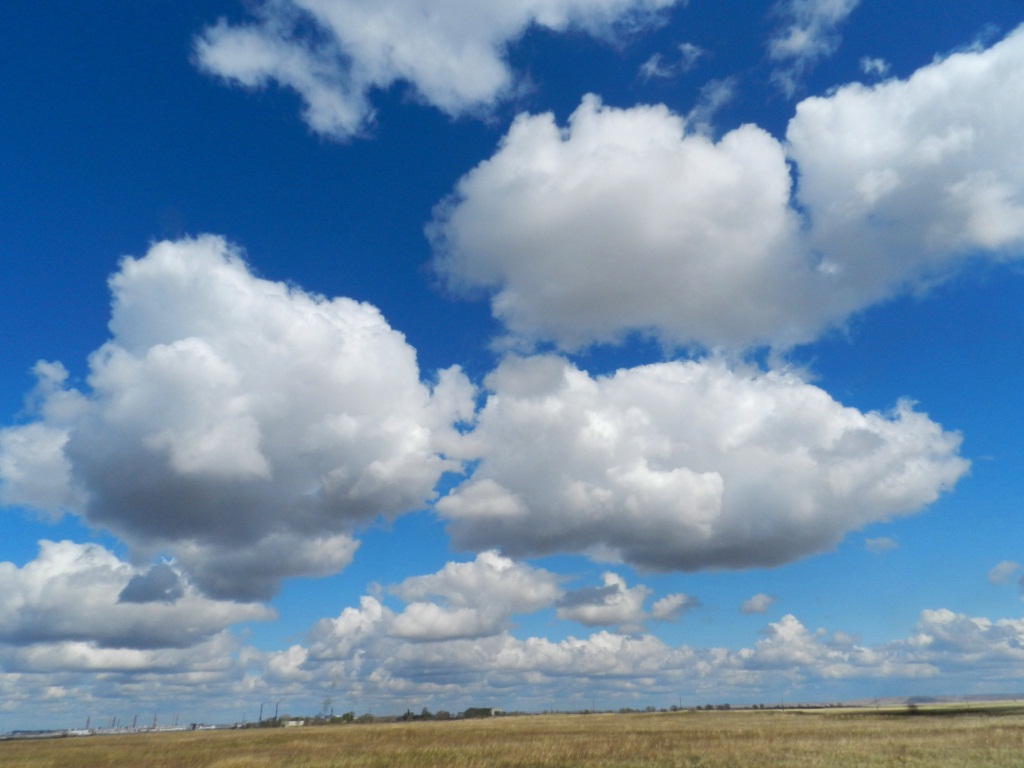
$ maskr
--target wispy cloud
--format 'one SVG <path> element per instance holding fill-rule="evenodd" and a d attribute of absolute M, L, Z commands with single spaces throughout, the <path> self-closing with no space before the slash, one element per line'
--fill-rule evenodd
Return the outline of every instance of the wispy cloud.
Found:
<path fill-rule="evenodd" d="M 772 75 L 773 80 L 787 96 L 792 97 L 799 88 L 805 75 L 822 59 L 832 55 L 837 49 L 840 43 L 839 27 L 859 4 L 859 0 L 781 0 L 774 8 L 774 14 L 781 19 L 781 23 L 768 44 L 769 59 L 778 64 Z"/>
<path fill-rule="evenodd" d="M 708 52 L 704 49 L 692 43 L 687 42 L 677 46 L 677 57 L 667 57 L 659 53 L 655 53 L 641 65 L 639 74 L 642 80 L 647 81 L 654 79 L 670 79 L 689 72 L 695 68 L 699 60 L 707 56 Z"/>
<path fill-rule="evenodd" d="M 540 3 L 529 0 L 497 3 L 462 0 L 447 5 L 445 13 L 413 0 L 379 0 L 370 4 L 351 0 L 282 0 L 252 5 L 254 23 L 234 25 L 222 20 L 206 29 L 195 41 L 195 60 L 202 69 L 243 87 L 258 88 L 273 82 L 297 92 L 304 100 L 304 120 L 318 133 L 341 140 L 364 133 L 374 114 L 372 95 L 400 83 L 409 87 L 416 98 L 454 116 L 485 110 L 517 90 L 517 79 L 507 63 L 506 48 L 534 25 L 557 33 L 571 29 L 602 37 L 613 36 L 620 25 L 634 31 L 658 20 L 659 14 L 681 0 L 556 0 Z"/>
<path fill-rule="evenodd" d="M 1002 561 L 988 571 L 987 577 L 990 583 L 997 584 L 1006 584 L 1010 582 L 1020 567 L 1018 563 L 1011 561 Z"/>
<path fill-rule="evenodd" d="M 890 537 L 880 537 L 876 538 L 870 538 L 864 540 L 865 549 L 875 555 L 881 555 L 893 551 L 899 547 L 899 542 Z"/>

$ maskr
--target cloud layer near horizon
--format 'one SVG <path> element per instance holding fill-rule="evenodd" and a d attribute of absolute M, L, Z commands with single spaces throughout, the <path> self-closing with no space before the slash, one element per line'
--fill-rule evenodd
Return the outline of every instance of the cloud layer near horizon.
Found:
<path fill-rule="evenodd" d="M 782 347 L 811 341 L 857 312 L 904 291 L 925 289 L 973 258 L 1016 259 L 1024 252 L 1024 157 L 1017 134 L 1024 119 L 1024 84 L 1016 74 L 1024 64 L 1024 28 L 989 48 L 960 52 L 925 66 L 906 80 L 889 80 L 870 87 L 854 84 L 798 104 L 784 144 L 754 125 L 744 125 L 713 141 L 663 106 L 607 107 L 595 96 L 586 96 L 563 129 L 550 114 L 518 116 L 494 154 L 463 177 L 430 226 L 438 269 L 456 290 L 482 288 L 492 293 L 492 311 L 515 339 L 528 344 L 548 341 L 570 351 L 641 331 L 672 345 L 737 348 L 767 345 Z M 796 164 L 796 191 L 788 162 Z"/>
<path fill-rule="evenodd" d="M 344 692 L 345 706 L 407 707 L 409 702 L 457 711 L 499 690 L 503 699 L 534 710 L 552 699 L 588 708 L 594 699 L 624 703 L 675 703 L 681 689 L 702 698 L 747 700 L 764 692 L 858 680 L 918 680 L 960 677 L 986 689 L 1024 672 L 1024 621 L 973 617 L 943 608 L 924 610 L 907 637 L 872 645 L 844 632 L 808 627 L 790 612 L 770 619 L 753 642 L 739 641 L 734 648 L 668 644 L 635 625 L 557 640 L 512 634 L 508 619 L 558 606 L 565 618 L 590 626 L 642 620 L 672 621 L 699 602 L 684 595 L 665 595 L 647 613 L 642 606 L 653 591 L 641 583 L 631 588 L 614 572 L 603 575 L 604 586 L 564 591 L 554 574 L 486 551 L 470 562 L 450 562 L 433 574 L 411 577 L 388 589 L 406 603 L 396 611 L 368 595 L 333 618 L 318 621 L 302 641 L 277 652 L 244 646 L 220 629 L 226 622 L 267 618 L 267 610 L 258 606 L 206 601 L 186 586 L 178 600 L 149 602 L 145 617 L 119 608 L 116 593 L 145 572 L 124 563 L 97 545 L 45 542 L 36 560 L 20 569 L 0 563 L 5 599 L 0 605 L 8 632 L 0 641 L 0 692 L 5 693 L 0 709 L 8 710 L 31 697 L 40 709 L 118 702 L 186 702 L 211 696 L 233 707 L 265 697 L 310 699 Z M 177 623 L 181 648 L 163 642 L 150 647 L 154 628 Z M 762 594 L 751 599 L 753 613 L 770 610 L 772 599 Z M 68 621 L 52 622 L 54 612 Z"/>

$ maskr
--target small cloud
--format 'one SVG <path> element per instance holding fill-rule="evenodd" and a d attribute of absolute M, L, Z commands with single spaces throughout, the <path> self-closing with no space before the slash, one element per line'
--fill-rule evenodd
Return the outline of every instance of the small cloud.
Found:
<path fill-rule="evenodd" d="M 774 596 L 763 593 L 758 593 L 742 603 L 739 611 L 744 614 L 764 614 L 775 603 L 777 598 Z"/>
<path fill-rule="evenodd" d="M 860 60 L 859 64 L 861 72 L 866 75 L 882 78 L 886 77 L 890 71 L 890 64 L 882 58 L 864 56 Z"/>
<path fill-rule="evenodd" d="M 900 544 L 895 539 L 888 537 L 880 537 L 871 539 L 865 539 L 864 544 L 866 549 L 873 554 L 881 555 L 898 548 Z"/>
<path fill-rule="evenodd" d="M 641 65 L 639 73 L 640 77 L 646 82 L 652 79 L 666 79 L 672 77 L 677 72 L 674 68 L 663 63 L 663 56 L 659 53 L 655 53 Z"/>
<path fill-rule="evenodd" d="M 650 616 L 655 620 L 664 621 L 674 621 L 693 608 L 701 607 L 700 599 L 681 593 L 674 593 L 660 599 L 653 604 Z"/>
<path fill-rule="evenodd" d="M 783 21 L 768 44 L 769 58 L 778 64 L 772 75 L 772 79 L 788 97 L 792 97 L 801 85 L 804 77 L 819 61 L 834 54 L 840 43 L 839 28 L 857 6 L 860 0 L 781 0 L 774 6 L 773 13 Z"/>
<path fill-rule="evenodd" d="M 1014 574 L 1020 567 L 1018 563 L 1011 561 L 1002 561 L 988 571 L 987 577 L 990 583 L 995 584 L 1006 584 L 1010 582 Z"/>
<path fill-rule="evenodd" d="M 683 72 L 688 72 L 694 68 L 699 60 L 707 55 L 708 51 L 694 44 L 686 42 L 679 45 L 678 49 L 680 53 L 680 67 Z"/>
<path fill-rule="evenodd" d="M 687 42 L 678 45 L 679 58 L 675 62 L 669 61 L 660 53 L 655 53 L 642 64 L 639 71 L 640 78 L 646 82 L 652 79 L 669 79 L 689 72 L 694 69 L 699 60 L 707 55 L 706 50 L 692 43 Z"/>
<path fill-rule="evenodd" d="M 639 626 L 645 617 L 643 609 L 643 602 L 650 593 L 649 589 L 641 585 L 631 588 L 627 587 L 623 578 L 612 572 L 606 572 L 603 576 L 604 587 L 589 587 L 566 593 L 559 601 L 556 613 L 558 618 L 580 622 L 586 626 L 619 625 L 620 629 L 632 629 Z"/>
<path fill-rule="evenodd" d="M 735 99 L 737 84 L 736 78 L 730 77 L 710 81 L 701 88 L 700 95 L 697 103 L 686 117 L 686 121 L 698 134 L 712 134 L 712 122 L 716 114 L 724 107 Z"/>

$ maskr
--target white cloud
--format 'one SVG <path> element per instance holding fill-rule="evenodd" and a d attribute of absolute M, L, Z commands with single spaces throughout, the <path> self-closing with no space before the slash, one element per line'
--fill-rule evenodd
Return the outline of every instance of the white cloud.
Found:
<path fill-rule="evenodd" d="M 48 643 L 22 648 L 0 647 L 0 716 L 16 704 L 22 712 L 47 710 L 65 719 L 67 711 L 115 709 L 125 700 L 161 702 L 189 700 L 195 708 L 218 706 L 236 718 L 241 702 L 292 697 L 318 704 L 323 697 L 352 700 L 361 711 L 397 711 L 410 703 L 454 711 L 496 698 L 525 709 L 543 709 L 552 705 L 589 707 L 596 697 L 602 707 L 675 702 L 679 691 L 688 691 L 704 700 L 758 701 L 766 690 L 812 690 L 825 699 L 870 696 L 878 679 L 901 683 L 909 690 L 920 690 L 927 680 L 959 681 L 973 690 L 1005 691 L 1006 681 L 1024 678 L 1024 621 L 970 617 L 943 609 L 924 611 L 910 636 L 870 647 L 845 632 L 809 628 L 792 614 L 766 625 L 758 639 L 737 649 L 668 645 L 652 635 L 603 632 L 556 641 L 536 636 L 518 639 L 505 632 L 481 638 L 440 638 L 432 642 L 410 642 L 394 634 L 390 612 L 373 598 L 364 597 L 359 608 L 347 608 L 337 619 L 319 622 L 307 646 L 297 644 L 276 653 L 242 647 L 222 633 L 191 649 L 105 649 L 79 642 Z"/>
<path fill-rule="evenodd" d="M 888 416 L 846 408 L 791 373 L 738 373 L 717 362 L 675 362 L 622 370 L 610 376 L 594 378 L 558 357 L 509 358 L 486 380 L 490 394 L 467 445 L 468 457 L 481 460 L 470 478 L 437 503 L 456 545 L 473 549 L 497 547 L 513 557 L 576 551 L 658 570 L 772 566 L 830 548 L 848 532 L 878 520 L 916 512 L 954 484 L 969 465 L 955 454 L 960 440 L 903 402 Z"/>
<path fill-rule="evenodd" d="M 349 562 L 355 549 L 351 530 L 381 515 L 396 515 L 427 502 L 442 471 L 453 466 L 437 453 L 458 439 L 451 422 L 472 414 L 472 389 L 457 369 L 443 373 L 433 392 L 421 382 L 414 351 L 372 306 L 341 298 L 330 300 L 252 276 L 236 250 L 217 237 L 156 244 L 143 259 L 125 259 L 110 282 L 114 297 L 110 340 L 90 357 L 87 391 L 64 390 L 59 369 L 50 367 L 38 421 L 0 431 L 0 473 L 4 500 L 49 509 L 69 505 L 91 524 L 112 530 L 143 556 L 169 551 L 190 573 L 196 585 L 213 596 L 261 599 L 273 594 L 281 577 L 333 573 Z"/>
<path fill-rule="evenodd" d="M 888 76 L 890 69 L 890 64 L 883 59 L 875 57 L 869 57 L 865 56 L 860 59 L 859 63 L 861 72 L 865 74 L 882 78 Z"/>
<path fill-rule="evenodd" d="M 653 79 L 668 79 L 691 71 L 696 65 L 700 59 L 709 55 L 706 50 L 692 43 L 687 42 L 677 45 L 678 59 L 674 61 L 667 61 L 661 53 L 654 53 L 642 64 L 639 73 L 641 78 L 646 81 Z"/>
<path fill-rule="evenodd" d="M 789 97 L 794 94 L 806 73 L 821 59 L 832 55 L 838 48 L 840 41 L 838 28 L 859 4 L 859 0 L 780 0 L 773 11 L 782 18 L 782 24 L 768 44 L 769 59 L 780 63 L 771 76 L 773 80 Z"/>
<path fill-rule="evenodd" d="M 1020 567 L 1018 563 L 1011 561 L 1002 561 L 988 571 L 988 582 L 995 584 L 1004 584 L 1009 583 Z"/>
<path fill-rule="evenodd" d="M 410 577 L 389 590 L 407 602 L 432 597 L 442 598 L 450 606 L 479 608 L 496 607 L 506 614 L 532 612 L 553 603 L 561 593 L 560 578 L 551 572 L 516 562 L 492 550 L 480 553 L 473 562 L 450 562 L 435 574 Z"/>
<path fill-rule="evenodd" d="M 762 614 L 767 613 L 768 609 L 776 602 L 776 597 L 763 593 L 758 593 L 742 603 L 740 609 L 741 613 L 748 614 Z"/>
<path fill-rule="evenodd" d="M 974 663 L 979 671 L 987 667 L 1011 664 L 1018 665 L 1024 663 L 1024 619 L 1002 619 L 995 621 L 981 617 L 970 617 L 945 609 L 922 611 L 917 627 L 918 634 L 907 640 L 919 653 L 936 664 L 942 660 L 954 660 Z"/>
<path fill-rule="evenodd" d="M 675 621 L 689 610 L 702 606 L 698 598 L 681 593 L 672 593 L 658 600 L 652 606 L 650 618 L 660 621 Z"/>
<path fill-rule="evenodd" d="M 810 246 L 825 255 L 825 266 L 836 275 L 834 301 L 851 309 L 878 301 L 910 285 L 924 288 L 970 258 L 986 254 L 997 260 L 1019 257 L 1024 249 L 1024 164 L 1018 130 L 1024 115 L 1024 27 L 989 49 L 956 54 L 920 69 L 907 80 L 890 80 L 874 86 L 848 85 L 829 96 L 802 101 L 786 132 L 791 154 L 799 169 L 799 200 L 811 217 Z"/>
<path fill-rule="evenodd" d="M 788 206 L 791 182 L 783 147 L 765 132 L 749 124 L 729 133 L 716 143 L 704 136 L 688 134 L 684 120 L 660 106 L 613 109 L 588 95 L 573 114 L 566 129 L 559 129 L 551 114 L 517 117 L 496 154 L 459 180 L 455 195 L 437 210 L 430 232 L 437 255 L 437 268 L 456 286 L 493 288 L 492 311 L 517 336 L 553 340 L 566 349 L 617 339 L 630 330 L 651 331 L 669 342 L 740 346 L 783 336 L 802 323 L 810 282 L 797 243 L 799 219 Z"/>
<path fill-rule="evenodd" d="M 871 87 L 856 84 L 799 103 L 783 144 L 755 126 L 745 125 L 714 141 L 703 133 L 718 100 L 729 97 L 731 83 L 719 83 L 685 120 L 661 105 L 614 110 L 588 95 L 562 129 L 550 114 L 518 116 L 494 155 L 465 175 L 438 209 L 429 231 L 435 250 L 435 266 L 454 289 L 489 290 L 493 313 L 521 345 L 547 341 L 571 350 L 641 332 L 670 344 L 741 349 L 765 344 L 780 348 L 811 341 L 852 314 L 902 292 L 926 289 L 972 258 L 1017 259 L 1024 253 L 1024 160 L 1018 135 L 1024 112 L 1024 28 L 988 49 L 969 49 L 928 65 L 906 80 L 889 80 Z M 799 182 L 793 196 L 789 160 L 794 163 Z"/>
<path fill-rule="evenodd" d="M 508 628 L 510 617 L 514 614 L 534 612 L 555 602 L 562 593 L 559 577 L 547 571 L 515 562 L 492 551 L 484 551 L 472 562 L 462 563 L 451 562 L 435 574 L 411 577 L 389 590 L 410 604 L 394 619 L 391 630 L 394 635 L 408 639 L 431 640 L 494 635 Z M 437 598 L 441 603 L 424 602 L 425 598 Z"/>
<path fill-rule="evenodd" d="M 340 659 L 349 656 L 364 643 L 388 638 L 416 642 L 431 642 L 486 638 L 509 630 L 513 615 L 532 613 L 555 603 L 562 593 L 559 577 L 548 571 L 515 562 L 492 551 L 484 551 L 472 562 L 450 562 L 434 574 L 411 577 L 387 590 L 408 604 L 397 613 L 386 607 L 376 598 L 364 596 L 358 609 L 348 608 L 335 619 L 326 619 L 318 623 L 312 632 L 314 657 L 320 659 Z"/>
<path fill-rule="evenodd" d="M 533 25 L 558 33 L 572 29 L 598 36 L 612 36 L 618 27 L 634 28 L 656 22 L 659 13 L 679 0 L 448 0 L 442 3 L 426 3 L 419 0 L 379 0 L 369 3 L 358 0 L 274 0 L 253 5 L 256 23 L 233 26 L 222 20 L 196 38 L 196 61 L 205 70 L 245 87 L 261 87 L 272 81 L 297 92 L 305 102 L 304 118 L 316 132 L 342 139 L 359 134 L 373 116 L 370 95 L 399 83 L 409 86 L 416 97 L 453 116 L 489 107 L 515 90 L 517 81 L 506 60 L 507 49 Z"/>
<path fill-rule="evenodd" d="M 234 666 L 232 657 L 238 650 L 238 641 L 227 632 L 221 632 L 207 640 L 185 648 L 166 647 L 152 648 L 106 647 L 96 642 L 84 641 L 61 641 L 33 643 L 28 645 L 0 648 L 0 661 L 5 669 L 20 673 L 40 674 L 92 673 L 75 681 L 87 685 L 99 682 L 90 675 L 98 673 L 122 673 L 135 677 L 151 672 L 162 677 L 176 674 L 197 676 L 204 671 Z"/>
<path fill-rule="evenodd" d="M 304 667 L 333 690 L 357 691 L 359 696 L 402 702 L 410 697 L 472 700 L 502 690 L 502 698 L 541 708 L 552 698 L 565 702 L 598 696 L 622 703 L 639 700 L 647 703 L 659 696 L 674 698 L 682 686 L 705 696 L 759 696 L 770 686 L 798 686 L 807 682 L 839 684 L 879 678 L 907 681 L 946 675 L 974 682 L 977 671 L 999 670 L 1001 685 L 1010 677 L 1024 676 L 1024 640 L 1021 621 L 969 618 L 946 610 L 924 611 L 912 636 L 869 647 L 847 633 L 809 629 L 791 613 L 767 625 L 755 643 L 737 650 L 667 645 L 652 635 L 598 632 L 585 638 L 569 637 L 557 643 L 539 636 L 520 640 L 505 633 L 478 639 L 452 639 L 429 643 L 404 643 L 377 620 L 353 622 L 353 617 L 380 608 L 376 601 L 364 597 L 362 611 L 345 611 L 338 626 L 326 621 L 319 628 L 319 643 L 345 647 L 345 653 L 311 654 Z M 358 623 L 363 629 L 357 634 L 351 630 Z"/>
<path fill-rule="evenodd" d="M 873 554 L 880 555 L 885 554 L 900 547 L 898 541 L 890 537 L 877 537 L 875 538 L 869 538 L 865 539 L 864 544 L 866 549 Z"/>
<path fill-rule="evenodd" d="M 113 657 L 119 649 L 141 651 L 160 648 L 187 648 L 205 642 L 235 622 L 272 619 L 275 613 L 265 606 L 211 600 L 200 595 L 171 564 L 159 564 L 149 569 L 136 569 L 99 545 L 41 541 L 39 557 L 20 568 L 9 562 L 0 562 L 0 643 L 22 646 L 78 647 L 88 649 L 88 654 Z M 127 653 L 131 657 L 143 657 L 147 654 Z"/>
<path fill-rule="evenodd" d="M 560 600 L 556 615 L 561 619 L 575 621 L 588 626 L 599 626 L 618 625 L 621 631 L 637 631 L 646 615 L 642 604 L 651 593 L 650 589 L 641 585 L 629 588 L 622 577 L 612 572 L 605 572 L 602 577 L 604 586 L 584 588 L 566 593 Z"/>
<path fill-rule="evenodd" d="M 679 43 L 678 49 L 680 56 L 680 65 L 683 72 L 688 72 L 695 66 L 700 59 L 708 56 L 708 51 L 690 42 Z"/>
<path fill-rule="evenodd" d="M 705 84 L 701 89 L 698 101 L 686 116 L 686 121 L 691 128 L 693 132 L 710 136 L 714 133 L 713 124 L 715 117 L 720 110 L 734 100 L 736 95 L 737 85 L 735 78 L 727 78 L 719 80 L 713 80 Z"/>
<path fill-rule="evenodd" d="M 642 64 L 640 70 L 640 77 L 645 80 L 656 79 L 664 79 L 673 77 L 676 73 L 675 69 L 670 65 L 664 64 L 662 54 L 656 52 Z"/>

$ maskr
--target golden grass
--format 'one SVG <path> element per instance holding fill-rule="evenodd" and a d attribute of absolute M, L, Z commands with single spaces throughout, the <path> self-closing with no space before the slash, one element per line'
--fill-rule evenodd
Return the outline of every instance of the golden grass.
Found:
<path fill-rule="evenodd" d="M 511 717 L 484 720 L 332 726 L 328 727 L 100 736 L 0 743 L 0 767 L 9 768 L 248 768 L 252 767 L 303 768 L 537 768 L 544 765 L 556 768 L 873 768 L 881 766 L 918 766 L 930 768 L 1018 768 L 1024 764 L 1024 707 L 1006 707 L 969 710 L 922 709 L 919 713 L 850 710 L 693 712 L 583 716 L 558 715 Z"/>

